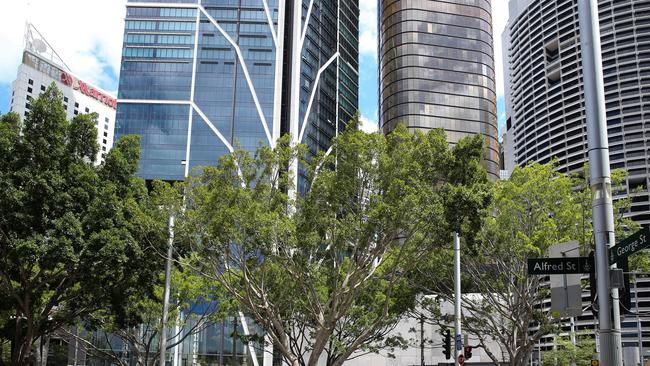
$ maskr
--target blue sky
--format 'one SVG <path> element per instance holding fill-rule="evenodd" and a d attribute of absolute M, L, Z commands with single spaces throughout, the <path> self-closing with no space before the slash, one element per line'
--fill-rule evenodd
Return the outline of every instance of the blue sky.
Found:
<path fill-rule="evenodd" d="M 20 0 L 16 1 L 1 1 L 0 6 L 0 68 L 0 113 L 6 113 L 9 107 L 11 88 L 11 83 L 16 77 L 18 66 L 22 59 L 23 41 L 26 21 L 33 23 L 76 75 L 87 81 L 99 86 L 108 91 L 115 94 L 117 90 L 117 73 L 119 69 L 126 0 Z"/>
<path fill-rule="evenodd" d="M 122 34 L 126 0 L 27 0 L 6 2 L 0 8 L 0 45 L 4 51 L 0 55 L 0 113 L 6 113 L 9 107 L 11 88 L 11 82 L 15 79 L 18 66 L 21 58 L 24 28 L 27 20 L 33 23 L 60 54 L 75 74 L 115 94 L 117 90 L 117 82 L 121 50 Z M 365 130 L 370 131 L 376 128 L 378 107 L 377 84 L 377 19 L 376 0 L 360 0 L 360 102 L 359 108 L 362 116 L 362 123 Z M 500 126 L 503 121 L 503 95 L 500 36 L 507 19 L 507 0 L 493 0 L 493 14 L 498 103 Z M 58 17 L 52 17 L 52 14 L 60 14 L 62 8 L 67 9 L 75 9 L 75 13 L 65 16 L 70 21 L 63 21 Z M 101 17 L 86 16 L 86 14 L 102 14 Z"/>

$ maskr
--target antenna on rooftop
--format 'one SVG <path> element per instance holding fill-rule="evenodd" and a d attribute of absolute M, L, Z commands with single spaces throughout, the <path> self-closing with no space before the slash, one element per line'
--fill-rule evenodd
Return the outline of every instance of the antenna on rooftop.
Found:
<path fill-rule="evenodd" d="M 27 20 L 24 39 L 24 44 L 25 50 L 38 55 L 70 71 L 70 69 L 60 56 L 43 36 L 36 28 L 36 27 Z"/>

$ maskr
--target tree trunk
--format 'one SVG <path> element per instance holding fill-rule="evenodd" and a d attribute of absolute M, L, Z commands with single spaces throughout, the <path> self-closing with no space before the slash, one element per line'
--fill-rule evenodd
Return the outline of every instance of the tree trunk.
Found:
<path fill-rule="evenodd" d="M 5 366 L 4 357 L 4 350 L 5 344 L 3 340 L 1 343 L 0 341 L 0 366 Z"/>
<path fill-rule="evenodd" d="M 45 335 L 39 337 L 38 345 L 40 345 L 36 351 L 36 365 L 41 366 L 47 366 L 47 361 L 49 350 L 50 337 Z"/>
<path fill-rule="evenodd" d="M 30 354 L 33 341 L 33 328 L 28 321 L 27 331 L 24 337 L 22 334 L 21 319 L 19 315 L 16 319 L 16 331 L 14 339 L 14 348 L 12 354 L 12 358 L 11 362 L 12 366 L 20 366 L 26 364 L 27 359 Z"/>

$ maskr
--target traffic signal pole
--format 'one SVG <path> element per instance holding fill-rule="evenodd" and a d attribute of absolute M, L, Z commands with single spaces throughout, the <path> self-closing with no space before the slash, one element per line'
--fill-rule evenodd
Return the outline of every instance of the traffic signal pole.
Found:
<path fill-rule="evenodd" d="M 453 352 L 455 365 L 459 366 L 459 355 L 463 354 L 463 347 L 458 347 L 457 343 L 460 338 L 462 341 L 461 330 L 461 279 L 460 256 L 460 239 L 458 233 L 454 233 L 454 278 L 455 294 L 454 298 L 455 304 L 454 318 L 455 322 L 455 330 L 454 347 L 455 351 Z"/>
<path fill-rule="evenodd" d="M 599 22 L 598 17 L 598 2 L 593 0 L 578 0 L 578 5 L 584 89 L 590 168 L 590 183 L 593 197 L 592 205 L 596 263 L 598 303 L 599 307 L 600 357 L 601 364 L 607 366 L 622 365 L 622 351 L 620 325 L 620 313 L 618 299 L 618 289 L 611 289 L 610 279 L 609 248 L 615 244 L 613 213 L 606 118 Z"/>

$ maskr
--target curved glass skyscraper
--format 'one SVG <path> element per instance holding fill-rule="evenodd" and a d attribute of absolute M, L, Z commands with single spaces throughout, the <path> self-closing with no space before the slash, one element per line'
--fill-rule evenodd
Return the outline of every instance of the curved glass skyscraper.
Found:
<path fill-rule="evenodd" d="M 381 0 L 379 10 L 380 125 L 387 134 L 399 123 L 403 123 L 411 130 L 441 128 L 446 131 L 448 140 L 452 145 L 467 135 L 482 134 L 485 138 L 484 164 L 493 179 L 497 179 L 499 172 L 499 152 L 498 141 L 491 8 L 490 0 Z"/>

